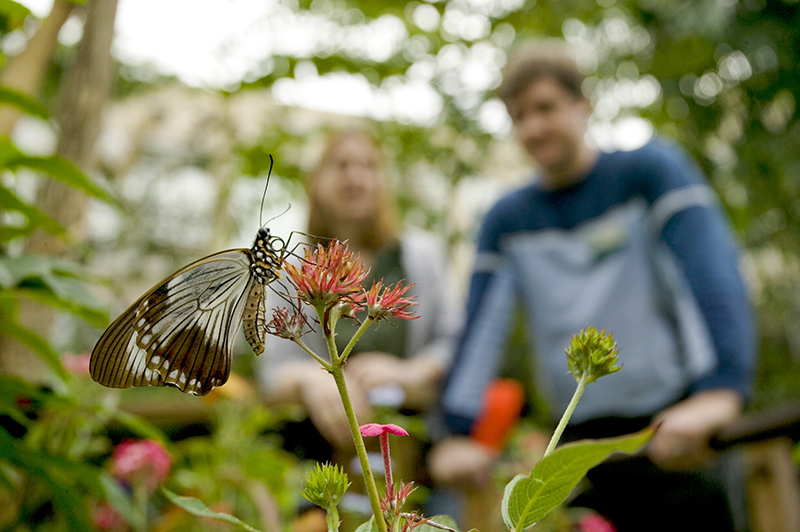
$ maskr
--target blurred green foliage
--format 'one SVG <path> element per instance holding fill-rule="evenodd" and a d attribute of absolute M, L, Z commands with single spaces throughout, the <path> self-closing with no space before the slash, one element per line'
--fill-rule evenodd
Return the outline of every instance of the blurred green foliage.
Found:
<path fill-rule="evenodd" d="M 409 119 L 370 121 L 392 161 L 399 205 L 407 219 L 445 234 L 451 243 L 471 239 L 470 228 L 448 226 L 453 192 L 459 184 L 491 171 L 486 162 L 505 132 L 488 127 L 483 115 L 493 102 L 500 69 L 513 43 L 530 38 L 561 37 L 592 52 L 584 57 L 599 117 L 610 124 L 634 115 L 649 119 L 657 133 L 675 139 L 692 153 L 718 191 L 744 249 L 744 263 L 753 286 L 762 333 L 761 364 L 754 407 L 758 408 L 800 397 L 800 172 L 800 2 L 790 0 L 452 0 L 394 3 L 376 0 L 299 0 L 285 4 L 297 21 L 322 20 L 336 38 L 321 39 L 301 54 L 279 49 L 241 82 L 216 91 L 225 97 L 273 87 L 276 82 L 298 77 L 309 64 L 317 75 L 344 74 L 359 76 L 381 91 L 409 81 L 425 81 L 437 92 L 442 107 L 436 117 L 423 123 Z M 106 191 L 59 156 L 28 156 L 8 138 L 0 138 L 0 334 L 12 337 L 46 360 L 57 377 L 55 390 L 47 392 L 21 380 L 0 374 L 0 416 L 20 431 L 12 437 L 0 429 L 0 528 L 13 528 L 13 522 L 32 522 L 44 515 L 55 528 L 84 529 L 90 510 L 87 497 L 125 502 L 101 464 L 112 443 L 105 430 L 109 424 L 124 423 L 134 435 L 163 437 L 156 429 L 109 406 L 104 395 L 90 393 L 62 368 L 58 353 L 43 336 L 18 324 L 16 313 L 20 299 L 32 299 L 71 314 L 97 328 L 105 315 L 85 286 L 96 280 L 79 265 L 18 252 L 32 231 L 42 229 L 70 241 L 70 234 L 9 184 L 8 176 L 31 170 L 59 180 L 107 204 L 114 204 Z M 271 423 L 271 414 L 251 404 L 252 412 L 221 402 L 211 437 L 188 440 L 171 449 L 181 458 L 171 486 L 179 492 L 189 492 L 255 523 L 264 517 L 254 499 L 274 501 L 283 510 L 295 504 L 293 460 L 256 436 Z M 256 142 L 234 142 L 235 171 L 246 176 L 264 176 L 271 153 L 276 161 L 275 174 L 299 195 L 305 168 L 298 154 L 309 141 L 309 132 L 295 126 L 287 109 L 280 110 Z M 39 101 L 0 86 L 0 103 L 46 121 L 71 50 L 61 47 Z M 115 98 L 121 100 L 174 80 L 148 71 L 144 67 L 120 64 Z M 383 25 L 404 29 L 388 57 L 346 42 L 349 37 Z M 0 40 L 23 29 L 30 11 L 10 0 L 0 0 Z M 190 155 L 192 165 L 207 167 L 214 158 L 200 149 Z M 630 97 L 643 82 L 658 89 L 654 98 Z M 483 80 L 475 83 L 464 68 L 478 58 Z M 267 497 L 252 490 L 254 478 L 276 491 Z M 247 472 L 233 472 L 232 463 L 248 463 Z M 444 194 L 427 194 L 434 182 Z M 140 232 L 152 237 L 147 225 Z M 119 199 L 128 208 L 133 200 Z"/>

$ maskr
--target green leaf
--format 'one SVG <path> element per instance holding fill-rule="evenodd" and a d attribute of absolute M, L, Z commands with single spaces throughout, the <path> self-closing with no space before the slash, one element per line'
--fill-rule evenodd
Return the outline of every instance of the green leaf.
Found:
<path fill-rule="evenodd" d="M 502 507 L 503 518 L 509 530 L 519 532 L 534 525 L 565 500 L 588 471 L 615 452 L 634 453 L 647 443 L 656 431 L 652 427 L 633 434 L 609 439 L 579 441 L 562 446 L 534 466 L 529 476 L 518 475 L 505 488 Z"/>
<path fill-rule="evenodd" d="M 137 509 L 132 500 L 113 476 L 103 471 L 99 477 L 100 482 L 106 499 L 113 508 L 136 530 L 145 530 L 147 517 L 138 507 Z"/>
<path fill-rule="evenodd" d="M 0 320 L 0 336 L 6 336 L 14 340 L 27 347 L 37 354 L 55 373 L 63 379 L 68 378 L 68 374 L 61 363 L 59 354 L 51 347 L 47 341 L 38 335 L 15 322 L 7 319 Z"/>
<path fill-rule="evenodd" d="M 49 118 L 50 114 L 48 108 L 42 103 L 26 94 L 9 87 L 4 86 L 0 86 L 0 105 L 7 104 L 15 107 L 25 113 L 45 120 Z"/>
<path fill-rule="evenodd" d="M 30 382 L 14 375 L 6 374 L 0 374 L 0 415 L 6 415 L 21 425 L 27 426 L 32 422 L 26 416 L 19 403 L 20 399 L 39 401 L 43 400 L 44 396 L 41 390 Z"/>
<path fill-rule="evenodd" d="M 12 0 L 0 0 L 0 13 L 9 20 L 6 22 L 8 30 L 15 29 L 18 27 L 31 12 L 28 8 Z"/>
<path fill-rule="evenodd" d="M 429 519 L 429 522 L 433 522 L 447 527 L 454 530 L 458 530 L 458 526 L 454 519 L 447 515 L 437 515 Z M 426 523 L 414 528 L 415 532 L 443 532 L 443 529 Z"/>
<path fill-rule="evenodd" d="M 150 422 L 133 414 L 120 410 L 105 410 L 102 412 L 112 418 L 113 420 L 140 437 L 158 441 L 165 445 L 168 445 L 168 439 L 163 432 Z"/>
<path fill-rule="evenodd" d="M 355 532 L 377 532 L 378 528 L 375 522 L 374 515 L 367 522 L 363 523 L 357 528 Z"/>
<path fill-rule="evenodd" d="M 87 488 L 92 493 L 98 495 L 102 492 L 99 479 L 100 470 L 79 462 L 72 461 L 62 456 L 51 455 L 25 446 L 23 442 L 13 438 L 6 432 L 0 429 L 0 463 L 8 463 L 24 470 L 28 477 L 36 479 L 48 488 L 52 496 L 53 504 L 59 515 L 63 516 L 69 530 L 93 530 L 87 503 L 86 489 L 75 488 Z"/>
<path fill-rule="evenodd" d="M 105 190 L 97 185 L 70 161 L 59 155 L 43 156 L 29 156 L 21 151 L 7 138 L 0 137 L 0 169 L 7 168 L 13 171 L 20 168 L 24 168 L 43 173 L 91 196 L 113 205 L 119 205 Z"/>
<path fill-rule="evenodd" d="M 254 528 L 235 517 L 229 514 L 214 511 L 209 508 L 200 500 L 192 497 L 180 496 L 162 486 L 161 490 L 168 500 L 190 513 L 197 516 L 214 519 L 236 525 L 250 532 L 260 532 L 258 529 Z"/>
<path fill-rule="evenodd" d="M 28 219 L 29 223 L 27 227 L 21 228 L 4 227 L 0 228 L 1 241 L 7 241 L 18 236 L 28 234 L 37 227 L 39 227 L 54 235 L 61 236 L 66 235 L 66 231 L 61 225 L 48 215 L 36 207 L 28 203 L 21 200 L 14 194 L 4 187 L 0 186 L 0 206 L 3 210 L 19 212 Z"/>
<path fill-rule="evenodd" d="M 22 167 L 41 172 L 89 195 L 110 204 L 116 205 L 117 203 L 106 191 L 93 182 L 73 163 L 58 155 L 44 157 L 22 156 L 14 160 L 12 168 Z"/>
<path fill-rule="evenodd" d="M 18 257 L 0 257 L 0 287 L 14 290 L 16 298 L 22 296 L 46 305 L 65 310 L 98 327 L 105 327 L 108 318 L 104 309 L 100 308 L 88 292 L 84 284 L 86 280 L 90 278 L 89 274 L 77 266 L 61 260 L 35 255 L 25 255 Z"/>

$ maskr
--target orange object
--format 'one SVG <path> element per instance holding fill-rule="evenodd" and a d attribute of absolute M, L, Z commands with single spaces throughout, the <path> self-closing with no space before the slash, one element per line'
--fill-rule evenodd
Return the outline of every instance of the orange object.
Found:
<path fill-rule="evenodd" d="M 482 444 L 497 450 L 502 450 L 506 443 L 521 414 L 525 401 L 525 393 L 522 385 L 517 380 L 504 378 L 505 379 L 496 379 L 490 383 L 484 395 L 482 412 L 472 429 L 472 438 Z"/>

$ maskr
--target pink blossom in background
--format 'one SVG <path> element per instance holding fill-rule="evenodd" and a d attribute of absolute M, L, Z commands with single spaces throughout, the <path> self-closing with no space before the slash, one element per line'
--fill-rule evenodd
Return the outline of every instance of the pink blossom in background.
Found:
<path fill-rule="evenodd" d="M 114 508 L 107 504 L 103 504 L 93 508 L 92 513 L 92 520 L 99 530 L 106 532 L 118 532 L 129 530 L 129 527 L 122 517 Z"/>
<path fill-rule="evenodd" d="M 588 513 L 580 519 L 578 526 L 579 532 L 616 532 L 615 527 L 604 517 L 595 513 Z"/>
<path fill-rule="evenodd" d="M 160 442 L 153 440 L 126 440 L 116 446 L 112 454 L 112 473 L 118 479 L 130 485 L 142 483 L 152 492 L 158 485 L 166 480 L 172 465 L 172 457 Z"/>
<path fill-rule="evenodd" d="M 90 372 L 90 352 L 78 354 L 68 353 L 63 354 L 61 358 L 62 364 L 67 371 L 78 376 L 88 376 Z"/>

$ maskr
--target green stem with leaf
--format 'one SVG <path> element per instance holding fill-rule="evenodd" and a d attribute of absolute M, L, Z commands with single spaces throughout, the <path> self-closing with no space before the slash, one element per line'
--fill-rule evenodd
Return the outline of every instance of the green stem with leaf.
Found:
<path fill-rule="evenodd" d="M 379 532 L 387 532 L 386 524 L 382 516 L 379 497 L 376 483 L 369 463 L 367 451 L 361 434 L 359 430 L 359 425 L 352 404 L 345 380 L 343 368 L 343 364 L 336 364 L 329 370 L 336 383 L 344 407 L 354 443 L 361 467 L 366 489 L 370 500 L 370 504 L 375 518 L 375 522 Z"/>
<path fill-rule="evenodd" d="M 555 449 L 581 397 L 587 386 L 591 381 L 589 378 L 583 377 L 578 380 L 578 384 L 573 396 L 564 413 L 551 438 L 543 457 L 549 456 Z"/>

